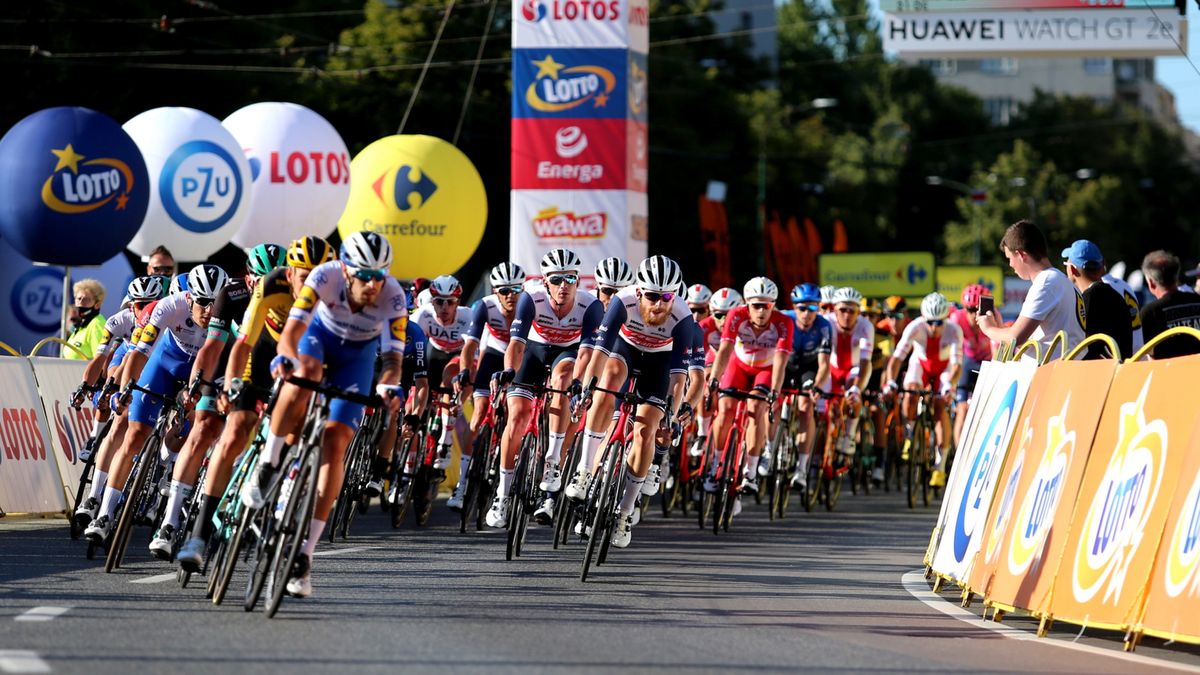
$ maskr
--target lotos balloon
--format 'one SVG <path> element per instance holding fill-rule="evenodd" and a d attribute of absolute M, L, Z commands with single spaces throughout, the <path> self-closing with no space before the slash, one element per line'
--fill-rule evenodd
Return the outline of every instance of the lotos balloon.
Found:
<path fill-rule="evenodd" d="M 146 168 L 137 146 L 116 121 L 99 112 L 79 107 L 58 107 L 39 111 L 18 122 L 0 141 L 0 233 L 15 250 L 29 260 L 61 265 L 89 265 L 102 263 L 122 251 L 134 235 L 145 216 L 150 190 Z"/>
<path fill-rule="evenodd" d="M 431 277 L 456 271 L 471 257 L 481 241 L 487 217 L 487 199 L 481 177 L 469 159 L 456 147 L 438 138 L 422 135 L 394 135 L 376 141 L 362 150 L 352 161 L 350 199 L 338 225 L 343 238 L 354 232 L 365 230 L 378 232 L 388 238 L 396 251 L 390 272 L 399 278 Z"/>
<path fill-rule="evenodd" d="M 233 238 L 233 243 L 245 249 L 263 243 L 285 243 L 307 235 L 326 237 L 334 231 L 338 217 L 344 210 L 350 191 L 350 166 L 347 147 L 338 133 L 328 121 L 308 108 L 293 103 L 265 102 L 246 106 L 226 118 L 222 124 L 237 140 L 248 159 L 251 175 L 252 203 L 247 220 Z"/>
<path fill-rule="evenodd" d="M 136 253 L 145 256 L 158 245 L 165 245 L 180 260 L 195 261 L 204 260 L 228 243 L 241 226 L 250 210 L 250 172 L 248 163 L 236 140 L 215 118 L 199 110 L 179 107 L 164 107 L 143 112 L 127 122 L 124 128 L 141 149 L 153 186 L 145 220 L 128 247 Z"/>

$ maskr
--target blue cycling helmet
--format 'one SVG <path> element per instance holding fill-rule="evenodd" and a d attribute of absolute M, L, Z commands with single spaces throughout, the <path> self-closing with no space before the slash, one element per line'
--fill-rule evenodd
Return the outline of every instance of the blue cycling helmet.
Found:
<path fill-rule="evenodd" d="M 821 299 L 820 290 L 817 285 L 810 283 L 805 283 L 794 286 L 791 292 L 791 300 L 793 304 L 810 303 L 819 303 Z"/>
<path fill-rule="evenodd" d="M 170 284 L 169 293 L 172 294 L 188 290 L 188 274 L 184 273 L 176 276 Z"/>

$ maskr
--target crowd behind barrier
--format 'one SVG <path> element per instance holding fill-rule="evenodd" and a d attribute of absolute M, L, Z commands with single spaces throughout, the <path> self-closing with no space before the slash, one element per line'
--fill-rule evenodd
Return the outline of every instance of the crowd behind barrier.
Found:
<path fill-rule="evenodd" d="M 1036 363 L 1006 349 L 1016 359 L 985 363 L 925 561 L 937 589 L 946 581 L 961 586 L 965 605 L 977 594 L 998 620 L 1006 613 L 1022 611 L 1040 619 L 1039 635 L 1044 635 L 1053 621 L 1126 632 L 1126 649 L 1133 649 L 1143 634 L 1200 644 L 1200 614 L 1194 610 L 1200 594 L 1200 422 L 1186 394 L 1200 377 L 1200 355 L 1153 361 L 1143 360 L 1160 341 L 1183 334 L 1200 341 L 1200 330 L 1177 327 L 1158 336 L 1128 359 L 1077 360 L 1091 343 L 1102 340 L 1117 354 L 1113 341 L 1101 335 L 1087 339 L 1062 358 L 1049 362 L 1056 344 Z"/>

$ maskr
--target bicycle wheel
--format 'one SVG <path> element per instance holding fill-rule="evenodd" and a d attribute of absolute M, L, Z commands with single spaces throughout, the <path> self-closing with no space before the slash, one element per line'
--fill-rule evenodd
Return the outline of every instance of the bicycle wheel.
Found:
<path fill-rule="evenodd" d="M 462 498 L 462 507 L 459 514 L 460 526 L 460 533 L 465 533 L 467 525 L 477 506 L 477 500 L 486 472 L 486 464 L 492 436 L 492 428 L 490 424 L 482 426 L 474 439 L 472 460 L 470 464 Z"/>
<path fill-rule="evenodd" d="M 405 476 L 405 468 L 410 462 L 414 464 L 417 460 L 412 454 L 418 452 L 418 448 L 423 448 L 423 434 L 419 431 L 406 441 L 394 461 L 391 478 L 392 489 L 391 502 L 391 525 L 393 529 L 399 529 L 402 525 L 412 504 L 413 492 L 415 485 L 415 475 Z"/>
<path fill-rule="evenodd" d="M 295 477 L 288 503 L 283 513 L 282 524 L 276 542 L 269 582 L 270 597 L 266 610 L 266 616 L 273 619 L 286 592 L 286 587 L 296 560 L 307 534 L 312 516 L 312 507 L 316 492 L 318 448 L 310 448 Z"/>
<path fill-rule="evenodd" d="M 241 528 L 242 532 L 253 531 L 256 536 L 253 542 L 253 564 L 248 575 L 243 601 L 243 609 L 248 612 L 253 610 L 259 601 L 267 579 L 275 537 L 277 536 L 273 505 L 278 491 L 273 491 L 262 508 L 255 510 L 246 508 Z"/>
<path fill-rule="evenodd" d="M 506 553 L 506 560 L 511 561 L 514 557 L 519 556 L 519 540 L 522 534 L 522 518 L 527 516 L 525 509 L 525 496 L 527 477 L 537 436 L 529 432 L 522 440 L 514 471 L 514 477 L 510 493 L 510 507 L 507 522 Z"/>
<path fill-rule="evenodd" d="M 844 456 L 839 455 L 827 480 L 827 497 L 825 501 L 827 511 L 833 511 L 837 504 L 842 488 L 846 472 L 839 470 L 844 466 L 845 459 Z M 840 463 L 842 467 L 838 467 Z"/>
<path fill-rule="evenodd" d="M 554 512 L 554 532 L 552 546 L 555 549 L 568 541 L 576 512 L 574 501 L 566 497 L 565 491 L 559 493 Z M 568 452 L 566 466 L 568 474 L 577 464 L 582 453 L 583 433 L 577 433 Z"/>
<path fill-rule="evenodd" d="M 921 474 L 919 483 L 921 488 L 922 503 L 926 507 L 930 507 L 932 488 L 930 481 L 932 477 L 933 463 L 933 454 L 928 431 L 926 431 L 923 438 L 921 454 Z"/>
<path fill-rule="evenodd" d="M 584 533 L 587 539 L 580 580 L 586 581 L 592 564 L 598 551 L 602 532 L 605 528 L 605 521 L 612 515 L 605 510 L 612 500 L 611 496 L 616 490 L 613 479 L 614 465 L 619 454 L 619 443 L 611 441 L 604 451 L 601 467 L 597 473 L 589 490 L 587 505 L 583 510 L 582 518 L 585 525 Z"/>
<path fill-rule="evenodd" d="M 105 572 L 109 573 L 120 566 L 131 536 L 134 525 L 135 515 L 139 508 L 138 500 L 143 491 L 152 466 L 157 464 L 157 448 L 159 437 L 153 431 L 144 444 L 134 463 L 132 478 L 127 482 L 125 504 L 120 508 L 121 513 L 116 526 L 111 536 L 111 542 L 108 548 L 105 564 Z"/>
<path fill-rule="evenodd" d="M 906 500 L 909 509 L 915 508 L 917 499 L 917 492 L 920 488 L 919 484 L 921 479 L 922 463 L 919 459 L 921 450 L 919 439 L 925 429 L 919 421 L 915 426 L 909 450 L 905 471 L 905 480 Z"/>
<path fill-rule="evenodd" d="M 71 507 L 69 522 L 71 540 L 78 540 L 88 524 L 76 518 L 75 512 L 84 501 L 84 496 L 92 482 L 94 474 L 94 463 L 97 452 L 93 451 L 81 473 L 76 492 L 74 501 Z"/>

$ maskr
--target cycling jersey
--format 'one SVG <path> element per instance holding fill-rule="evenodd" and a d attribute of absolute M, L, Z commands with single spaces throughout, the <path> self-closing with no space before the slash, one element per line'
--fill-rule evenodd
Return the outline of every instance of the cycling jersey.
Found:
<path fill-rule="evenodd" d="M 479 342 L 479 350 L 481 354 L 489 350 L 502 354 L 507 348 L 510 340 L 511 321 L 506 317 L 497 295 L 493 294 L 484 297 L 475 303 L 471 309 L 471 319 L 469 327 L 463 337 L 464 341 L 474 341 Z"/>
<path fill-rule="evenodd" d="M 603 317 L 603 306 L 594 295 L 587 293 L 577 293 L 573 304 L 566 316 L 560 317 L 555 313 L 549 295 L 543 286 L 524 291 L 518 301 L 515 316 L 511 326 L 510 339 L 523 343 L 536 343 L 556 347 L 574 347 L 583 342 L 583 347 L 589 348 L 591 339 Z"/>
<path fill-rule="evenodd" d="M 690 350 L 694 320 L 685 302 L 679 296 L 675 296 L 670 311 L 661 324 L 652 325 L 645 321 L 640 310 L 640 297 L 636 287 L 629 287 L 617 293 L 613 298 L 598 330 L 596 342 L 597 349 L 611 355 L 619 334 L 620 339 L 636 349 L 645 352 L 671 352 L 676 342 L 685 345 L 685 349 Z"/>
<path fill-rule="evenodd" d="M 332 260 L 313 269 L 299 295 L 293 303 L 289 317 L 310 326 L 315 313 L 325 331 L 342 340 L 358 343 L 372 341 L 382 334 L 381 351 L 403 353 L 407 323 L 407 297 L 397 280 L 388 276 L 374 302 L 355 311 L 350 308 L 347 298 L 348 286 L 343 263 Z M 390 328 L 384 333 L 385 324 Z"/>
<path fill-rule="evenodd" d="M 246 284 L 244 279 L 232 279 L 218 291 L 207 331 L 207 338 L 227 342 L 229 337 L 236 334 L 236 322 L 243 317 L 250 301 L 251 295 L 251 290 Z"/>
<path fill-rule="evenodd" d="M 831 354 L 833 327 L 821 316 L 816 316 L 808 329 L 802 329 L 796 322 L 796 312 L 792 310 L 787 310 L 782 313 L 792 319 L 793 325 L 792 354 L 790 361 L 796 363 L 804 363 L 815 362 L 820 354 Z"/>
<path fill-rule="evenodd" d="M 158 302 L 157 300 L 146 305 L 137 315 L 135 321 L 133 330 L 128 341 L 131 350 L 140 342 L 141 332 L 149 322 L 155 308 L 157 307 Z"/>
<path fill-rule="evenodd" d="M 457 307 L 454 321 L 447 325 L 440 323 L 434 307 L 430 305 L 419 308 L 415 311 L 410 319 L 409 323 L 419 325 L 424 333 L 430 346 L 434 353 L 440 352 L 442 361 L 461 352 L 464 342 L 464 337 L 469 331 L 471 324 L 472 314 L 471 310 L 463 307 Z"/>
<path fill-rule="evenodd" d="M 136 324 L 137 317 L 132 307 L 126 307 L 108 319 L 105 324 L 101 340 L 96 348 L 95 355 L 97 356 L 105 354 L 119 342 L 128 341 L 132 334 Z"/>
<path fill-rule="evenodd" d="M 941 336 L 933 336 L 931 330 L 924 318 L 917 318 L 907 326 L 894 352 L 895 358 L 902 359 L 913 353 L 905 379 L 905 386 L 920 383 L 930 387 L 952 365 L 961 364 L 963 344 L 962 332 L 957 323 L 944 322 Z"/>
<path fill-rule="evenodd" d="M 287 278 L 287 268 L 278 268 L 259 280 L 252 293 L 239 325 L 239 340 L 252 346 L 257 343 L 265 327 L 271 338 L 278 342 L 294 301 L 291 286 Z"/>
<path fill-rule="evenodd" d="M 710 315 L 701 321 L 699 325 L 703 332 L 704 362 L 704 366 L 710 366 L 713 362 L 719 349 L 721 339 L 722 329 L 717 326 L 715 318 Z"/>
<path fill-rule="evenodd" d="M 192 305 L 189 294 L 185 291 L 167 297 L 157 303 L 148 323 L 142 329 L 135 351 L 149 356 L 161 330 L 166 330 L 169 339 L 179 351 L 194 359 L 205 340 L 205 330 L 192 320 Z"/>
<path fill-rule="evenodd" d="M 865 317 L 859 316 L 856 324 L 851 331 L 843 331 L 838 324 L 833 323 L 833 347 L 830 358 L 830 377 L 821 385 L 822 389 L 828 389 L 834 393 L 840 393 L 848 386 L 851 372 L 859 368 L 863 359 L 870 360 L 874 346 L 874 326 Z"/>
<path fill-rule="evenodd" d="M 969 313 L 963 308 L 952 312 L 949 323 L 953 323 L 959 328 L 963 338 L 963 356 L 967 359 L 979 362 L 990 360 L 992 356 L 992 342 L 978 327 L 975 323 L 973 314 Z"/>
<path fill-rule="evenodd" d="M 699 323 L 693 321 L 692 336 L 691 358 L 688 365 L 688 370 L 703 371 L 706 364 L 706 332 Z"/>
<path fill-rule="evenodd" d="M 422 379 L 427 377 L 426 355 L 428 347 L 426 338 L 419 325 L 410 324 L 407 329 L 406 343 L 403 360 L 401 386 L 406 390 L 412 387 L 416 379 Z"/>
<path fill-rule="evenodd" d="M 757 331 L 750 322 L 748 306 L 741 306 L 734 309 L 727 314 L 720 341 L 734 343 L 734 353 L 737 361 L 753 369 L 769 369 L 776 352 L 790 353 L 792 349 L 794 322 L 781 312 L 773 311 L 768 320 L 766 327 Z"/>

